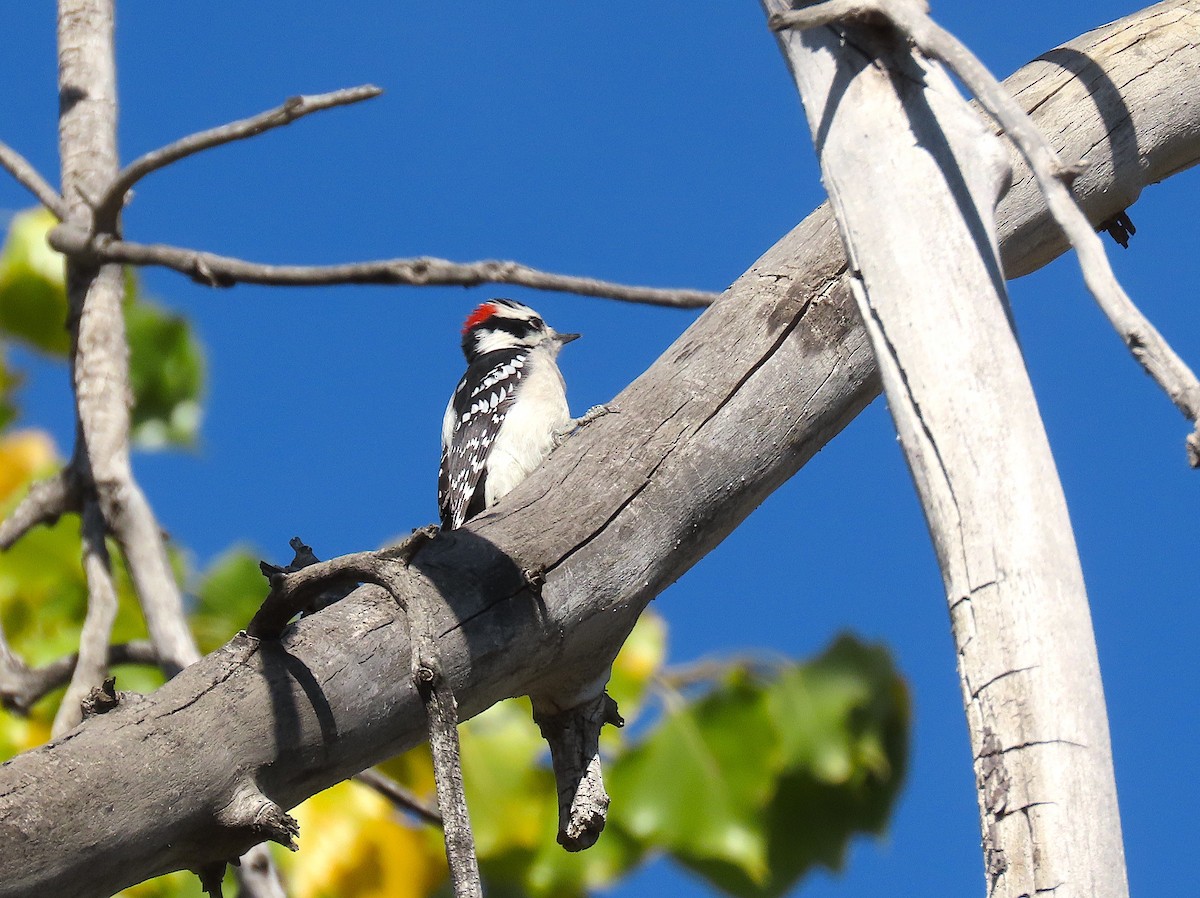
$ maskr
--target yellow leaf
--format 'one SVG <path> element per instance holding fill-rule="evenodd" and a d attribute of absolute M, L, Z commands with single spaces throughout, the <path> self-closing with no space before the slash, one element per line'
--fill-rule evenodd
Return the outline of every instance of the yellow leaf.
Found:
<path fill-rule="evenodd" d="M 391 803 L 367 787 L 351 782 L 344 782 L 309 799 L 292 812 L 301 827 L 300 851 L 283 859 L 289 886 L 289 895 L 295 898 L 426 898 L 447 875 L 438 832 L 410 827 L 399 818 Z"/>
<path fill-rule="evenodd" d="M 17 432 L 0 439 L 0 504 L 7 502 L 18 490 L 38 475 L 48 473 L 57 461 L 57 454 L 52 438 L 43 431 L 27 430 Z"/>
<path fill-rule="evenodd" d="M 0 758 L 7 758 L 44 744 L 49 741 L 51 734 L 51 724 L 45 711 L 24 718 L 6 714 L 0 717 Z"/>

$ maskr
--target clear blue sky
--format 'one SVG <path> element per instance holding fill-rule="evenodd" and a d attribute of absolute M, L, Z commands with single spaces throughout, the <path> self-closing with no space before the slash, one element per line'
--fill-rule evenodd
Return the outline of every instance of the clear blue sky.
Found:
<path fill-rule="evenodd" d="M 426 254 L 462 260 L 500 256 L 555 270 L 632 282 L 722 289 L 823 198 L 797 98 L 756 3 L 462 4 L 458 3 L 194 3 L 122 3 L 118 35 L 122 150 L 127 158 L 186 133 L 266 109 L 288 96 L 373 81 L 386 96 L 195 158 L 145 180 L 125 220 L 131 239 L 171 242 L 267 261 L 315 262 Z M 440 413 L 460 370 L 456 328 L 474 303 L 501 292 L 532 303 L 557 327 L 586 334 L 562 356 L 575 410 L 609 399 L 648 365 L 691 320 L 692 314 L 510 289 L 420 291 L 385 288 L 207 290 L 169 272 L 148 272 L 147 289 L 191 317 L 208 345 L 211 377 L 203 444 L 195 454 L 139 455 L 137 469 L 165 526 L 204 562 L 239 540 L 284 559 L 288 538 L 299 533 L 324 556 L 370 547 L 434 518 Z M 878 402 L 655 605 L 669 619 L 675 660 L 760 647 L 807 656 L 844 628 L 890 644 L 914 691 L 914 765 L 888 837 L 856 843 L 844 875 L 817 874 L 800 887 L 806 896 L 983 894 L 976 802 L 944 598 L 922 518 L 883 403 Z M 1183 462 L 1184 421 L 1127 356 L 1084 291 L 1070 257 L 1012 285 L 1015 315 L 1071 507 L 1093 609 L 1109 705 L 1132 889 L 1142 895 L 1182 894 L 1194 888 L 1196 760 L 1198 477 Z M 1200 365 L 1200 255 L 1195 250 L 1196 173 L 1148 190 L 1131 212 L 1139 231 L 1130 250 L 1111 249 L 1130 292 L 1194 368 Z M 0 37 L 0 135 L 48 173 L 56 170 L 53 5 L 45 1 L 10 10 Z M 1137 1 L 940 3 L 933 10 L 1002 76 L 1062 40 L 1134 10 Z M 23 395 L 29 421 L 54 431 L 65 453 L 72 429 L 64 371 L 39 364 Z M 617 897 L 707 894 L 661 862 L 616 890 Z M 0 176 L 0 211 L 5 218 L 30 198 Z"/>

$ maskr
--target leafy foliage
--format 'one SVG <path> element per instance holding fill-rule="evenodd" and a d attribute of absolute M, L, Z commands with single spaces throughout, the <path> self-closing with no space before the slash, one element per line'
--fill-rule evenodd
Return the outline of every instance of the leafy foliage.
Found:
<path fill-rule="evenodd" d="M 125 317 L 130 349 L 130 381 L 135 401 L 132 413 L 132 437 L 143 448 L 193 445 L 198 435 L 201 418 L 200 400 L 204 382 L 203 352 L 189 325 L 182 317 L 168 312 L 146 299 L 137 299 L 126 304 Z"/>
<path fill-rule="evenodd" d="M 7 238 L 0 252 L 0 333 L 9 338 L 17 339 L 50 355 L 66 356 L 71 348 L 67 324 L 68 305 L 65 289 L 65 272 L 62 256 L 50 248 L 46 242 L 46 234 L 58 223 L 51 212 L 41 207 L 17 214 L 13 218 Z"/>
<path fill-rule="evenodd" d="M 132 438 L 143 448 L 192 445 L 198 436 L 205 373 L 203 350 L 185 319 L 162 308 L 141 294 L 137 277 L 130 271 L 126 276 L 125 320 L 130 350 L 130 378 L 134 401 L 132 412 Z M 17 341 L 52 356 L 65 358 L 71 350 L 67 325 L 68 305 L 62 256 L 48 246 L 45 238 L 57 220 L 42 207 L 15 215 L 0 256 L 0 338 Z M 5 404 L 8 376 L 0 365 L 0 428 L 12 418 L 16 410 Z"/>
<path fill-rule="evenodd" d="M 817 864 L 837 869 L 854 834 L 880 831 L 904 775 L 908 710 L 906 692 L 885 651 L 843 635 L 819 658 L 805 664 L 782 664 L 761 672 L 730 664 L 691 699 L 667 690 L 660 720 L 648 721 L 640 740 L 615 736 L 605 753 L 605 776 L 612 798 L 608 827 L 593 849 L 569 855 L 556 845 L 557 798 L 544 747 L 526 700 L 502 702 L 462 726 L 461 735 L 465 781 L 481 869 L 489 896 L 584 896 L 617 882 L 650 856 L 661 851 L 736 897 L 782 895 Z M 665 622 L 647 612 L 614 665 L 614 682 L 640 680 L 642 687 L 626 697 L 631 706 L 662 696 L 669 670 L 659 661 L 646 677 L 645 657 L 665 655 Z M 328 891 L 306 895 L 375 896 L 389 875 L 378 859 L 388 856 L 372 812 L 363 815 L 354 844 L 367 860 L 344 865 L 342 876 L 326 871 Z M 426 746 L 380 766 L 428 802 L 433 798 L 433 776 Z M 318 796 L 300 807 L 309 832 L 341 831 L 348 808 L 331 805 Z M 436 832 L 426 829 L 420 876 L 445 875 L 442 848 Z M 396 844 L 412 866 L 410 834 Z M 295 858 L 281 857 L 286 869 L 304 861 L 304 847 Z M 347 784 L 346 795 L 366 788 Z"/>

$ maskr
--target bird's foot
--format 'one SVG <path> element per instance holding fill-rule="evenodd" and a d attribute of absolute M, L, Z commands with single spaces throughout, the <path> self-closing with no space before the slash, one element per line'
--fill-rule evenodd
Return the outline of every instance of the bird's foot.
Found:
<path fill-rule="evenodd" d="M 592 407 L 582 416 L 574 421 L 575 428 L 581 428 L 606 415 L 619 413 L 617 407 L 613 405 L 600 404 Z"/>
<path fill-rule="evenodd" d="M 567 427 L 555 431 L 553 435 L 554 447 L 558 448 L 576 431 L 592 423 L 596 420 L 608 414 L 614 414 L 618 412 L 617 407 L 603 404 L 594 406 L 579 418 L 571 420 Z"/>

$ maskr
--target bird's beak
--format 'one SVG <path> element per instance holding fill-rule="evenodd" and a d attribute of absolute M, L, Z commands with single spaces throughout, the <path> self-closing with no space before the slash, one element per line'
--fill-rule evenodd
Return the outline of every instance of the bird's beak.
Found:
<path fill-rule="evenodd" d="M 558 333 L 556 336 L 559 343 L 564 345 L 577 339 L 583 335 L 579 333 Z"/>

